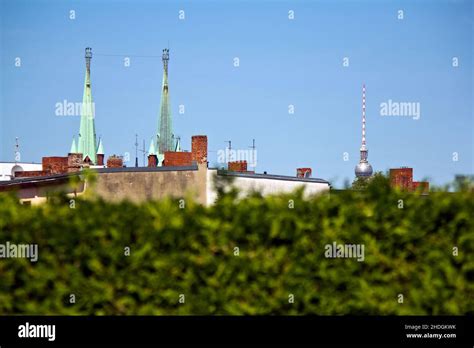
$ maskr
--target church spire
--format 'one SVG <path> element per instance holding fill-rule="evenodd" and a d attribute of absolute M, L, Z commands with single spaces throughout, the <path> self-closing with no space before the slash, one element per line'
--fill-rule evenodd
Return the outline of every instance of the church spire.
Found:
<path fill-rule="evenodd" d="M 78 153 L 77 148 L 75 137 L 73 137 L 71 148 L 69 153 Z"/>
<path fill-rule="evenodd" d="M 177 152 L 181 152 L 182 151 L 181 146 L 180 137 L 178 137 L 180 136 L 176 137 L 176 141 L 175 150 L 173 151 Z"/>
<path fill-rule="evenodd" d="M 96 154 L 99 155 L 99 154 L 104 155 L 105 153 L 104 154 L 104 149 L 102 139 L 101 137 L 99 140 L 99 142 Z"/>
<path fill-rule="evenodd" d="M 368 163 L 368 150 L 366 146 L 366 89 L 364 83 L 362 90 L 362 142 L 360 150 L 360 160 L 358 164 L 355 169 L 355 175 L 358 177 L 370 177 L 373 172 L 372 166 Z"/>
<path fill-rule="evenodd" d="M 95 117 L 95 110 L 91 90 L 91 83 L 90 72 L 92 53 L 92 49 L 88 47 L 85 51 L 86 70 L 85 77 L 83 99 L 81 113 L 80 129 L 77 146 L 77 152 L 83 154 L 83 159 L 89 158 L 89 159 L 94 165 L 97 161 L 95 123 L 94 119 Z"/>
<path fill-rule="evenodd" d="M 148 152 L 149 155 L 156 155 L 156 151 L 155 142 L 156 142 L 154 138 L 152 138 L 150 144 Z"/>
<path fill-rule="evenodd" d="M 157 135 L 158 133 L 160 136 L 158 142 L 156 151 L 160 154 L 164 154 L 165 151 L 174 151 L 174 146 L 172 124 L 171 112 L 169 103 L 168 80 L 168 71 L 169 53 L 169 49 L 165 48 L 163 51 L 162 59 L 163 65 L 163 77 L 159 123 Z"/>

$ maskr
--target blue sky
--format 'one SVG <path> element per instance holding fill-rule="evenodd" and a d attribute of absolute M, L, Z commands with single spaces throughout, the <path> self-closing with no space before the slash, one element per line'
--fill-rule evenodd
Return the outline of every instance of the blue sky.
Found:
<path fill-rule="evenodd" d="M 55 104 L 64 100 L 78 102 L 82 100 L 84 77 L 84 47 L 92 46 L 92 92 L 96 107 L 96 130 L 103 138 L 106 155 L 131 153 L 133 166 L 135 134 L 148 143 L 157 128 L 162 76 L 161 50 L 170 44 L 169 82 L 175 134 L 181 136 L 183 147 L 189 150 L 191 135 L 204 134 L 209 138 L 209 161 L 217 162 L 217 151 L 225 148 L 229 139 L 234 149 L 248 149 L 255 137 L 258 154 L 257 171 L 295 176 L 297 167 L 312 167 L 314 176 L 330 180 L 340 187 L 346 178 L 352 181 L 361 143 L 361 87 L 365 82 L 367 90 L 367 140 L 370 162 L 376 171 L 402 166 L 414 167 L 415 180 L 429 178 L 434 185 L 450 182 L 456 174 L 474 173 L 473 82 L 473 5 L 471 1 L 174 1 L 104 1 L 0 0 L 0 77 L 0 161 L 12 161 L 15 136 L 20 138 L 22 161 L 40 162 L 42 156 L 68 154 L 72 138 L 79 131 L 79 116 L 55 116 Z M 389 100 L 396 102 L 414 102 L 420 105 L 420 118 L 380 115 L 380 104 Z M 180 104 L 186 106 L 184 115 L 177 112 Z M 126 55 L 131 59 L 129 68 L 123 65 Z M 349 57 L 349 66 L 343 67 L 343 57 Z M 16 57 L 21 58 L 21 67 L 14 66 Z M 240 67 L 234 67 L 234 57 L 239 57 Z M 287 112 L 290 103 L 295 109 L 294 115 Z M 179 10 L 184 10 L 185 20 L 179 18 Z M 459 65 L 453 68 L 453 57 L 457 57 Z M 294 19 L 288 19 L 290 9 L 294 11 Z M 75 10 L 75 19 L 70 19 L 70 10 Z M 403 11 L 403 19 L 398 19 L 399 10 Z M 343 160 L 346 151 L 350 159 Z"/>

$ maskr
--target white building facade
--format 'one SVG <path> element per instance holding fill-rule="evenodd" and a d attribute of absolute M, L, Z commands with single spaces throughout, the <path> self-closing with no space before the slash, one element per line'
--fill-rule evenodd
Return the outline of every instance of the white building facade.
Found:
<path fill-rule="evenodd" d="M 33 163 L 11 162 L 0 162 L 0 181 L 11 180 L 14 176 L 14 172 L 29 171 L 42 171 L 42 164 L 38 163 Z"/>

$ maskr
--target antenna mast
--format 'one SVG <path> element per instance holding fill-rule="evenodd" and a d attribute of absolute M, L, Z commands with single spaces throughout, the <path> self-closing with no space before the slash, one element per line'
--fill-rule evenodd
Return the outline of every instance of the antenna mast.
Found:
<path fill-rule="evenodd" d="M 143 138 L 143 148 L 141 149 L 139 149 L 137 150 L 143 154 L 143 166 L 146 167 L 146 156 L 147 152 L 145 146 L 145 141 Z"/>
<path fill-rule="evenodd" d="M 17 163 L 20 159 L 19 143 L 19 139 L 17 136 L 15 139 L 15 149 L 14 153 L 15 163 Z"/>
<path fill-rule="evenodd" d="M 138 141 L 138 135 L 136 134 L 135 148 L 136 150 L 135 165 L 135 167 L 138 167 L 138 144 L 139 146 Z"/>
<path fill-rule="evenodd" d="M 252 148 L 252 162 L 251 164 L 253 169 L 255 170 L 256 165 L 255 156 L 256 152 L 255 139 L 253 139 L 252 144 L 253 145 L 249 147 Z"/>
<path fill-rule="evenodd" d="M 363 86 L 362 105 L 362 147 L 365 147 L 366 143 L 366 94 L 365 83 Z"/>
<path fill-rule="evenodd" d="M 224 142 L 228 143 L 228 161 L 230 162 L 232 159 L 231 148 L 232 150 L 231 144 L 231 140 L 229 140 Z"/>

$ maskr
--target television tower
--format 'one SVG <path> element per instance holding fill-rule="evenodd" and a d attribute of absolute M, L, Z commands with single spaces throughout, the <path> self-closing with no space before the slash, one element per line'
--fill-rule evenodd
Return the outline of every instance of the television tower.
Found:
<path fill-rule="evenodd" d="M 366 94 L 365 83 L 362 90 L 362 144 L 360 150 L 360 160 L 355 169 L 355 173 L 356 177 L 369 177 L 373 174 L 373 170 L 371 166 L 368 161 L 368 150 L 366 146 Z"/>

